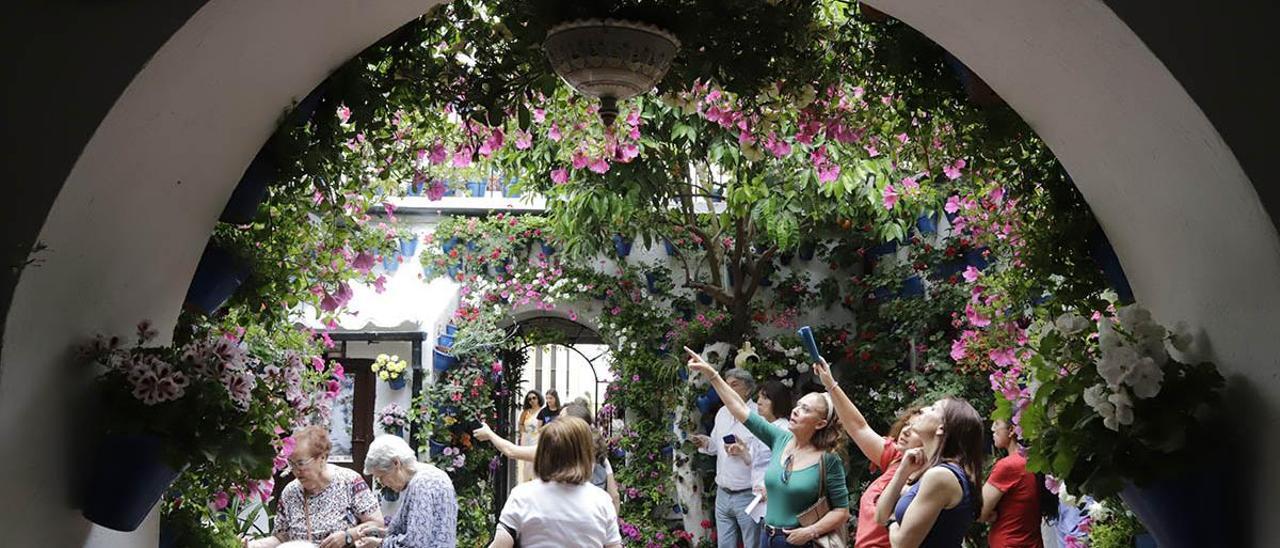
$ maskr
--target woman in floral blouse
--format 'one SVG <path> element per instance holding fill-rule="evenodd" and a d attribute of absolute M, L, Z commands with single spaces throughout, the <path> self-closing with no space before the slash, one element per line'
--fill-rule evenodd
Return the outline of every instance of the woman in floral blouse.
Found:
<path fill-rule="evenodd" d="M 371 443 L 365 462 L 365 472 L 371 475 L 383 486 L 402 493 L 400 508 L 391 519 L 387 528 L 365 523 L 360 526 L 360 534 L 371 537 L 357 546 L 380 546 L 384 548 L 453 548 L 456 544 L 456 523 L 458 507 L 454 488 L 448 475 L 430 464 L 418 462 L 413 451 L 401 437 L 393 435 L 380 435 Z M 383 540 L 376 540 L 371 536 L 383 536 Z"/>
<path fill-rule="evenodd" d="M 289 466 L 295 478 L 284 489 L 280 497 L 272 536 L 246 542 L 247 548 L 273 548 L 287 541 L 304 540 L 317 543 L 320 548 L 339 548 L 357 543 L 361 538 L 357 524 L 382 524 L 383 518 L 377 500 L 362 477 L 353 471 L 327 463 L 330 446 L 327 429 L 319 426 L 310 426 L 294 433 L 295 449 L 288 459 Z"/>

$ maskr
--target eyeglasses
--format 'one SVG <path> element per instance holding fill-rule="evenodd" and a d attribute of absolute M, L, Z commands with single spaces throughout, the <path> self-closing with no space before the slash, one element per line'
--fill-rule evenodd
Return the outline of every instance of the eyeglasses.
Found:
<path fill-rule="evenodd" d="M 784 461 L 784 468 L 783 472 L 781 476 L 781 480 L 783 484 L 787 484 L 792 473 L 793 465 L 793 459 L 794 455 L 788 455 Z"/>
<path fill-rule="evenodd" d="M 291 469 L 296 469 L 306 467 L 310 465 L 316 461 L 315 457 L 308 457 L 308 458 L 300 460 L 287 459 L 286 462 Z"/>

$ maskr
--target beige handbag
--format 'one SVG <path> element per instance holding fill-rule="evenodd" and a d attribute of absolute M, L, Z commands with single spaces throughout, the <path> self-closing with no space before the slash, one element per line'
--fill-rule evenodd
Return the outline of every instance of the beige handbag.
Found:
<path fill-rule="evenodd" d="M 831 510 L 827 499 L 825 481 L 826 477 L 825 470 L 826 452 L 820 457 L 819 495 L 817 501 L 807 509 L 796 516 L 801 526 L 810 526 L 816 523 Z M 847 530 L 843 524 L 834 530 L 818 537 L 812 541 L 813 545 L 819 548 L 844 548 L 848 547 Z"/>

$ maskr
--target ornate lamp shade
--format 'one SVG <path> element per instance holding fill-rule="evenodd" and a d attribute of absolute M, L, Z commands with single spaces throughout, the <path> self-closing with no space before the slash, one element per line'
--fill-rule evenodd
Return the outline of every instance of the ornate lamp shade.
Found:
<path fill-rule="evenodd" d="M 669 32 L 653 26 L 640 23 L 609 19 L 587 19 L 562 23 L 549 30 L 544 44 L 544 48 L 555 72 L 579 93 L 601 99 L 600 115 L 605 125 L 612 125 L 618 114 L 617 102 L 648 92 L 664 77 L 680 45 L 679 40 Z"/>

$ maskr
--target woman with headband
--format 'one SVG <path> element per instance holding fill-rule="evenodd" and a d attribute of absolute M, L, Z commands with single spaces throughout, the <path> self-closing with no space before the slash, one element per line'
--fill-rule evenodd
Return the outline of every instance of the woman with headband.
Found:
<path fill-rule="evenodd" d="M 842 460 L 833 451 L 841 440 L 843 432 L 829 395 L 824 392 L 809 393 L 800 399 L 792 410 L 789 420 L 790 432 L 771 424 L 749 409 L 744 401 L 713 368 L 697 354 L 686 347 L 689 369 L 709 379 L 730 413 L 761 441 L 772 448 L 772 457 L 765 474 L 765 486 L 768 503 L 759 548 L 779 548 L 810 545 L 816 539 L 833 532 L 843 537 L 849 516 L 848 505 L 849 500 Z M 825 513 L 818 503 L 825 498 Z M 801 525 L 802 515 L 808 526 Z"/>

